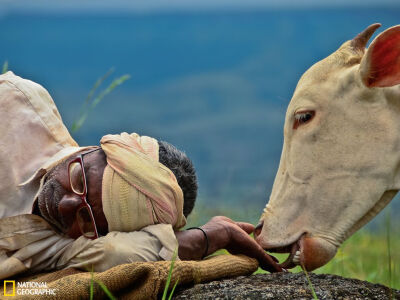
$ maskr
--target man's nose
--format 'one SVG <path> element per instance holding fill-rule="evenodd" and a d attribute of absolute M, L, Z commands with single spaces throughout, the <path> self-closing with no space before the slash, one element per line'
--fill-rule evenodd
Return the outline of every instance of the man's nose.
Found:
<path fill-rule="evenodd" d="M 63 221 L 68 224 L 64 225 L 69 225 L 74 221 L 76 213 L 82 201 L 81 199 L 78 195 L 72 194 L 67 194 L 63 196 L 63 197 L 60 201 L 58 206 L 58 210 L 61 217 L 62 215 Z"/>

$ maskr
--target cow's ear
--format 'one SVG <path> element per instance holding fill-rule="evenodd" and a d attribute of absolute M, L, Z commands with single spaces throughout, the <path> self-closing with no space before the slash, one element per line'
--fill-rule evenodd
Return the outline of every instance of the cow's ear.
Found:
<path fill-rule="evenodd" d="M 376 37 L 373 41 L 363 57 L 360 64 L 360 73 L 363 83 L 368 87 L 388 87 L 400 84 L 400 25 L 397 25 L 386 30 Z"/>

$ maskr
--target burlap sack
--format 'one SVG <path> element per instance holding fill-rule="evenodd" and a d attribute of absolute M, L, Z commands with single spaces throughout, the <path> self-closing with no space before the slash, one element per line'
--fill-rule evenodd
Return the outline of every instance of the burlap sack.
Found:
<path fill-rule="evenodd" d="M 120 265 L 101 273 L 93 273 L 94 282 L 94 299 L 107 298 L 104 292 L 96 282 L 101 281 L 115 297 L 119 299 L 156 299 L 159 294 L 163 292 L 167 279 L 170 266 L 170 262 L 166 261 L 158 262 L 137 262 L 128 264 Z M 217 255 L 201 261 L 176 261 L 173 271 L 170 287 L 171 289 L 175 282 L 179 279 L 179 285 L 209 281 L 230 277 L 252 274 L 258 267 L 258 262 L 254 259 L 240 255 Z M 89 299 L 90 295 L 90 286 L 92 279 L 92 274 L 89 272 L 84 272 L 74 269 L 67 269 L 60 271 L 28 277 L 18 279 L 17 282 L 35 281 L 36 282 L 47 282 L 47 289 L 55 289 L 56 296 L 27 296 L 3 297 L 6 299 Z M 12 293 L 11 285 L 7 285 L 6 293 Z"/>

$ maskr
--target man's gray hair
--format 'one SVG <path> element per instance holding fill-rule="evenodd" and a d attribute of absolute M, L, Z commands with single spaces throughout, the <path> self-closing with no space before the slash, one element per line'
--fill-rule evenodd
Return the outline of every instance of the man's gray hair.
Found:
<path fill-rule="evenodd" d="M 159 162 L 161 163 L 170 169 L 176 177 L 177 181 L 183 192 L 184 199 L 183 212 L 184 216 L 186 217 L 190 214 L 193 209 L 197 195 L 197 190 L 198 188 L 196 172 L 192 162 L 185 153 L 179 150 L 172 145 L 164 141 L 158 141 L 159 147 Z"/>

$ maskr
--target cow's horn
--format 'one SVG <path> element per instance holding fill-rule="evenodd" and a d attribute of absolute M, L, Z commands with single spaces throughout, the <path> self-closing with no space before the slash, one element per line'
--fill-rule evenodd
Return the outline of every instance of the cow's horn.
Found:
<path fill-rule="evenodd" d="M 381 25 L 380 23 L 376 23 L 369 26 L 362 32 L 357 35 L 351 42 L 351 46 L 352 46 L 354 50 L 359 50 L 364 51 L 365 48 L 368 41 L 374 33 Z"/>
<path fill-rule="evenodd" d="M 354 50 L 360 50 L 364 51 L 365 47 L 366 47 L 369 40 L 376 30 L 380 27 L 381 27 L 381 24 L 377 23 L 370 25 L 362 32 L 358 34 L 357 35 L 351 42 L 351 46 L 352 46 Z"/>

